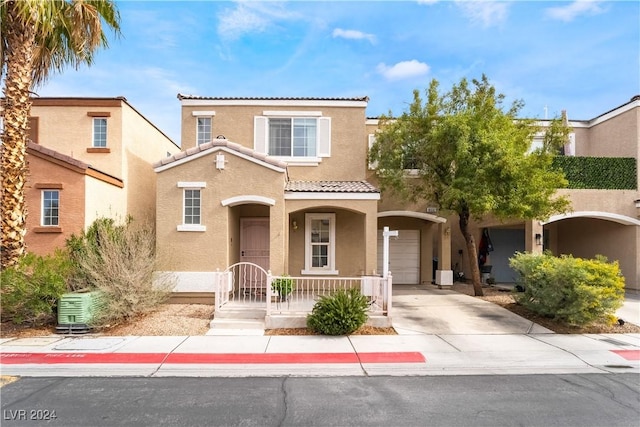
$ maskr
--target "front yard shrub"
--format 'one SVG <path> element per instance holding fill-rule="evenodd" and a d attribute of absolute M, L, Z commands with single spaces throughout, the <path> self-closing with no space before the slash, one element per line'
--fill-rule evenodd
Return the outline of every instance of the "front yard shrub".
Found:
<path fill-rule="evenodd" d="M 292 293 L 295 287 L 294 281 L 292 278 L 285 276 L 273 279 L 271 284 L 271 288 L 273 292 L 277 293 L 280 299 L 287 299 L 288 295 Z"/>
<path fill-rule="evenodd" d="M 34 324 L 41 324 L 52 323 L 55 319 L 57 302 L 61 295 L 68 291 L 66 283 L 73 268 L 67 252 L 58 250 L 52 254 L 45 256 L 39 256 L 32 253 L 25 254 L 16 265 L 0 271 L 2 321 L 11 321 L 17 324 L 25 323 Z"/>
<path fill-rule="evenodd" d="M 152 311 L 161 303 L 167 299 L 174 283 L 170 278 L 165 278 L 153 273 L 156 269 L 155 246 L 155 236 L 151 225 L 137 223 L 129 219 L 125 224 L 118 225 L 111 219 L 98 219 L 81 236 L 73 236 L 66 242 L 78 271 L 75 277 L 75 287 L 101 291 L 105 302 L 94 319 L 94 326 L 101 326 L 118 323 Z"/>
<path fill-rule="evenodd" d="M 622 306 L 624 298 L 624 280 L 617 261 L 609 262 L 604 256 L 598 256 L 594 259 L 583 259 L 565 255 L 556 257 L 549 253 L 539 254 L 518 253 L 510 260 L 510 264 L 519 274 L 519 284 L 525 291 L 515 295 L 516 301 L 523 306 L 534 312 L 571 325 L 586 325 L 596 322 L 612 323 L 616 318 L 615 311 Z"/>
<path fill-rule="evenodd" d="M 362 295 L 358 289 L 353 288 L 349 289 L 341 289 L 328 296 L 322 296 L 319 301 L 315 304 L 311 314 L 307 318 L 307 326 L 314 331 L 326 335 L 346 335 L 352 333 L 363 325 L 367 319 L 367 314 L 368 302 L 366 297 Z"/>

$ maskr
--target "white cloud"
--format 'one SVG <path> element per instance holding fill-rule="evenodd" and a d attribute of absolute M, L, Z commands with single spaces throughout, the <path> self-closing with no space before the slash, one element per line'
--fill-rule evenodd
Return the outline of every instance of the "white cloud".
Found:
<path fill-rule="evenodd" d="M 604 12 L 604 10 L 601 6 L 601 2 L 592 0 L 582 0 L 578 1 L 575 1 L 565 6 L 554 7 L 546 9 L 547 15 L 553 19 L 569 22 L 576 18 L 577 16 L 586 14 L 593 15 L 599 14 Z"/>
<path fill-rule="evenodd" d="M 488 1 L 476 1 L 456 0 L 456 5 L 462 10 L 463 14 L 473 22 L 482 24 L 483 27 L 489 27 L 500 24 L 506 19 L 509 6 L 508 2 Z"/>
<path fill-rule="evenodd" d="M 338 37 L 348 39 L 361 40 L 363 39 L 367 40 L 373 44 L 376 41 L 376 37 L 372 34 L 364 33 L 360 31 L 354 30 L 346 30 L 338 28 L 334 29 L 332 34 L 334 38 Z"/>
<path fill-rule="evenodd" d="M 403 61 L 391 66 L 381 63 L 377 67 L 377 71 L 389 80 L 398 80 L 413 77 L 424 75 L 428 73 L 431 68 L 426 64 L 413 59 L 409 61 Z"/>
<path fill-rule="evenodd" d="M 242 1 L 244 2 L 237 2 L 234 9 L 224 9 L 218 16 L 219 21 L 217 31 L 220 36 L 227 39 L 236 39 L 248 33 L 262 32 L 279 21 L 286 21 L 298 18 L 298 14 L 284 7 L 282 3 L 274 2 Z"/>

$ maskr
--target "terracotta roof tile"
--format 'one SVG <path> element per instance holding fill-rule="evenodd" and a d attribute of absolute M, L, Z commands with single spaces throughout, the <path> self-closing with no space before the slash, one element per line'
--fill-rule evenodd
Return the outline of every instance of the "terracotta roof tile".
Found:
<path fill-rule="evenodd" d="M 253 101 L 257 100 L 264 101 L 280 101 L 284 100 L 303 101 L 359 101 L 368 102 L 370 98 L 366 96 L 358 97 L 222 97 L 200 96 L 184 94 L 179 93 L 176 97 L 180 100 L 214 100 Z"/>
<path fill-rule="evenodd" d="M 220 147 L 224 147 L 243 155 L 248 156 L 277 167 L 284 169 L 286 169 L 287 165 L 286 163 L 236 143 L 227 140 L 217 139 L 210 142 L 199 145 L 160 160 L 152 165 L 155 168 L 166 165 L 208 150 L 212 150 Z"/>
<path fill-rule="evenodd" d="M 366 181 L 289 181 L 285 187 L 285 191 L 292 192 L 321 192 L 344 193 L 378 193 L 381 191 Z"/>
<path fill-rule="evenodd" d="M 47 148 L 39 144 L 29 141 L 27 148 L 33 151 L 35 151 L 47 156 L 60 160 L 69 164 L 76 167 L 83 169 L 87 169 L 90 165 L 86 163 L 72 157 L 63 154 L 49 148 Z"/>

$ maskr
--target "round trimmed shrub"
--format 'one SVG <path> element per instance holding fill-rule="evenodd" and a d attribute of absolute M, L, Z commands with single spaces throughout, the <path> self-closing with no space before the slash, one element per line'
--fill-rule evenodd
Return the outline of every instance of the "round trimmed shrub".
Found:
<path fill-rule="evenodd" d="M 307 318 L 307 326 L 314 331 L 326 335 L 346 335 L 352 333 L 363 325 L 367 319 L 368 302 L 366 297 L 362 295 L 358 289 L 352 288 L 350 289 L 341 289 L 328 296 L 322 296 L 319 301 L 315 304 L 311 314 Z"/>

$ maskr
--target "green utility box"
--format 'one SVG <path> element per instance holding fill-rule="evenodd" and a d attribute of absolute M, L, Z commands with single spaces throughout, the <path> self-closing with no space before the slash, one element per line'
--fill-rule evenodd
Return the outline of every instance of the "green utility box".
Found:
<path fill-rule="evenodd" d="M 63 294 L 58 303 L 58 322 L 57 331 L 69 333 L 86 333 L 92 328 L 91 323 L 94 316 L 100 308 L 102 304 L 101 292 L 97 291 L 78 293 L 69 293 Z"/>

